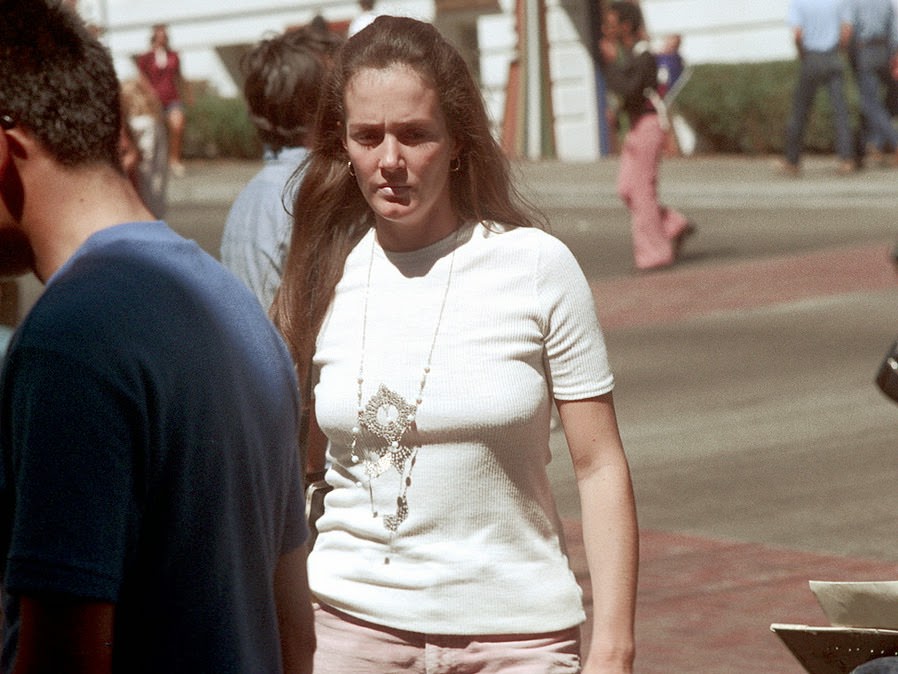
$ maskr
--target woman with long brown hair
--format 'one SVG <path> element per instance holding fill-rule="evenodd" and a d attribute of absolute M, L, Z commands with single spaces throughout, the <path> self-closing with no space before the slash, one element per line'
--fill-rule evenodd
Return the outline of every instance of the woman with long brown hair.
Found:
<path fill-rule="evenodd" d="M 493 137 L 479 91 L 457 51 L 429 23 L 381 16 L 345 44 L 322 95 L 313 147 L 295 204 L 293 237 L 285 274 L 272 311 L 296 359 L 309 410 L 308 467 L 312 473 L 327 468 L 328 493 L 309 564 L 310 583 L 318 601 L 316 671 L 375 673 L 401 670 L 430 671 L 580 672 L 579 625 L 585 619 L 579 589 L 569 567 L 547 476 L 551 403 L 556 404 L 572 455 L 581 496 L 585 541 L 594 591 L 592 650 L 581 671 L 628 672 L 632 669 L 637 536 L 632 487 L 611 399 L 612 377 L 588 284 L 567 247 L 544 231 L 513 189 L 507 162 Z"/>

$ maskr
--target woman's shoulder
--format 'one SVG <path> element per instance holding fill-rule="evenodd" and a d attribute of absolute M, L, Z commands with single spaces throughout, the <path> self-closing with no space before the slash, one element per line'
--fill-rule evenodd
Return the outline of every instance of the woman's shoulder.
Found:
<path fill-rule="evenodd" d="M 475 229 L 475 237 L 479 237 L 493 245 L 509 250 L 528 251 L 535 253 L 538 257 L 552 259 L 571 257 L 571 253 L 566 244 L 551 233 L 537 227 L 528 227 L 512 226 L 489 222 L 481 222 Z"/>
<path fill-rule="evenodd" d="M 562 243 L 554 235 L 539 227 L 517 226 L 488 221 L 478 223 L 475 227 L 475 236 L 504 245 L 529 245 L 550 246 Z"/>

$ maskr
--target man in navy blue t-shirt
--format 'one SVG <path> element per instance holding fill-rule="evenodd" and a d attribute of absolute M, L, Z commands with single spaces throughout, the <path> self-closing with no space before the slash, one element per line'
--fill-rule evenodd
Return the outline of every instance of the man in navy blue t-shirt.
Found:
<path fill-rule="evenodd" d="M 0 55 L 0 274 L 32 270 L 47 287 L 12 338 L 0 383 L 0 560 L 3 572 L 4 630 L 0 670 L 22 672 L 310 672 L 314 638 L 305 566 L 305 526 L 296 441 L 299 403 L 293 366 L 283 342 L 250 292 L 217 262 L 150 215 L 118 166 L 120 124 L 117 81 L 109 55 L 71 12 L 48 0 L 1 0 Z"/>

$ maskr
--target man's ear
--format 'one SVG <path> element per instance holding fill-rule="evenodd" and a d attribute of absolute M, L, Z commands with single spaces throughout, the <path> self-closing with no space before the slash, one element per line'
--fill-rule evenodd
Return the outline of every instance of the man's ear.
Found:
<path fill-rule="evenodd" d="M 0 132 L 0 177 L 2 177 L 7 165 L 11 160 L 8 140 L 5 132 Z"/>
<path fill-rule="evenodd" d="M 25 202 L 24 189 L 19 172 L 19 168 L 14 160 L 14 155 L 24 153 L 24 147 L 10 131 L 1 131 L 0 136 L 0 279 L 7 279 L 22 275 L 34 268 L 34 256 L 32 247 L 24 231 L 17 226 L 21 221 Z"/>
<path fill-rule="evenodd" d="M 11 129 L 0 132 L 0 172 L 2 172 L 15 157 L 22 158 L 27 157 L 29 153 L 27 149 L 28 141 L 19 128 L 15 127 Z"/>
<path fill-rule="evenodd" d="M 24 206 L 24 189 L 18 167 L 15 160 L 19 158 L 25 159 L 28 155 L 27 142 L 17 128 L 0 132 L 0 197 L 6 209 L 15 220 L 20 221 Z"/>

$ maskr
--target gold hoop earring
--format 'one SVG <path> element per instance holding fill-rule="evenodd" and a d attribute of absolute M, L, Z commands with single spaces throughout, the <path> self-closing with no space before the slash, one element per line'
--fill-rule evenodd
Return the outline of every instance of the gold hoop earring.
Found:
<path fill-rule="evenodd" d="M 461 161 L 460 157 L 455 157 L 450 160 L 449 171 L 453 173 L 460 171 L 461 165 Z M 453 167 L 453 160 L 456 163 Z"/>
<path fill-rule="evenodd" d="M 351 161 L 347 162 L 348 171 L 350 176 L 355 177 L 356 175 L 354 171 L 353 166 Z"/>

